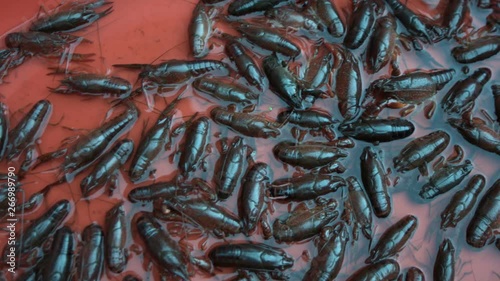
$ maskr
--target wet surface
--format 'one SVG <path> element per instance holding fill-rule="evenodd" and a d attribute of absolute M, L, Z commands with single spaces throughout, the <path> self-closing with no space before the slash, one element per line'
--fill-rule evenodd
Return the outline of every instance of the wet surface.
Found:
<path fill-rule="evenodd" d="M 500 171 L 499 156 L 479 149 L 466 142 L 446 121 L 447 117 L 440 108 L 439 102 L 455 82 L 467 76 L 461 72 L 462 65 L 454 62 L 449 50 L 458 43 L 446 40 L 431 46 L 425 44 L 425 50 L 420 52 L 402 50 L 400 65 L 402 71 L 418 69 L 451 68 L 456 70 L 455 78 L 432 99 L 438 103 L 435 116 L 429 121 L 424 115 L 424 104 L 419 105 L 416 111 L 406 118 L 414 123 L 417 130 L 408 138 L 374 146 L 375 151 L 381 151 L 385 168 L 393 168 L 392 160 L 410 140 L 441 129 L 451 135 L 450 146 L 440 155 L 449 156 L 453 151 L 453 145 L 457 144 L 464 148 L 466 160 L 472 161 L 475 169 L 458 187 L 428 203 L 419 202 L 418 191 L 428 178 L 419 176 L 417 170 L 401 174 L 394 172 L 389 176 L 392 182 L 399 177 L 398 185 L 388 188 L 393 200 L 392 212 L 387 219 L 374 219 L 375 230 L 374 241 L 391 225 L 408 214 L 414 215 L 419 219 L 416 233 L 397 258 L 403 270 L 413 265 L 421 268 L 430 281 L 437 248 L 444 238 L 450 238 L 454 243 L 457 255 L 456 278 L 462 280 L 498 280 L 499 250 L 492 244 L 480 250 L 474 249 L 465 243 L 465 230 L 472 213 L 467 216 L 455 229 L 439 230 L 440 214 L 456 190 L 463 187 L 475 173 L 486 176 L 486 191 L 498 177 Z M 76 48 L 79 53 L 95 53 L 96 61 L 86 64 L 72 64 L 70 68 L 90 72 L 117 75 L 135 83 L 137 72 L 113 68 L 111 64 L 134 63 L 157 63 L 169 59 L 190 59 L 187 28 L 195 3 L 179 0 L 166 1 L 158 0 L 141 1 L 123 0 L 114 3 L 114 12 L 85 30 L 76 33 L 92 41 L 92 44 L 82 44 Z M 111 99 L 90 98 L 73 95 L 51 94 L 46 87 L 57 87 L 59 77 L 47 76 L 48 66 L 57 67 L 57 60 L 34 58 L 10 72 L 0 87 L 3 102 L 9 106 L 12 128 L 39 99 L 49 99 L 54 106 L 49 125 L 38 143 L 39 154 L 59 149 L 62 140 L 97 127 L 106 119 Z M 38 217 L 56 202 L 64 198 L 73 202 L 72 212 L 64 224 L 79 234 L 92 221 L 104 226 L 105 213 L 121 200 L 125 202 L 127 221 L 131 222 L 139 211 L 151 211 L 151 204 L 132 204 L 125 197 L 136 186 L 129 181 L 127 173 L 122 171 L 118 178 L 119 185 L 111 198 L 103 189 L 88 199 L 82 199 L 79 183 L 90 171 L 86 171 L 76 177 L 72 183 L 54 187 L 47 195 L 42 206 L 34 212 L 24 216 L 24 224 Z M 126 270 L 118 275 L 106 270 L 102 280 L 120 280 L 130 272 L 147 280 L 159 280 L 156 265 L 149 269 L 149 258 L 132 222 L 127 227 L 133 234 L 128 236 L 129 260 Z M 52 1 L 23 1 L 6 2 L 0 11 L 0 33 L 25 30 L 42 3 L 49 11 L 57 4 Z M 229 242 L 241 241 L 263 242 L 283 249 L 295 259 L 295 266 L 285 272 L 293 280 L 300 280 L 311 264 L 302 258 L 303 251 L 309 251 L 309 256 L 314 257 L 317 251 L 312 240 L 293 244 L 277 244 L 273 238 L 264 241 L 260 230 L 251 237 L 240 235 L 226 237 Z M 259 139 L 245 138 L 247 144 L 256 149 L 255 161 L 269 163 L 275 179 L 293 176 L 294 168 L 283 169 L 283 164 L 272 156 L 272 147 L 280 140 L 293 140 L 288 124 L 277 139 Z M 215 100 L 196 92 L 188 85 L 175 115 L 173 126 L 180 124 L 197 112 L 209 117 L 209 110 L 218 104 Z M 493 76 L 477 99 L 474 115 L 482 118 L 479 108 L 493 115 L 494 111 L 490 86 L 499 82 L 498 55 L 488 60 L 470 64 L 471 74 L 477 67 L 490 67 Z M 57 179 L 57 171 L 51 171 L 61 166 L 61 161 L 52 161 L 31 172 L 23 181 L 26 198 Z M 344 264 L 337 279 L 343 280 L 363 265 L 368 253 L 368 241 L 362 235 L 357 243 L 348 246 Z M 177 172 L 178 155 L 174 156 L 172 163 L 170 155 L 179 150 L 183 137 L 174 138 L 171 150 L 161 155 L 156 164 L 156 181 L 172 179 Z M 207 158 L 207 173 L 199 170 L 193 175 L 211 180 L 215 163 L 219 156 L 216 143 L 222 136 L 231 138 L 237 134 L 212 122 L 210 142 L 214 148 Z M 159 114 L 149 111 L 143 96 L 136 103 L 141 112 L 140 119 L 126 137 L 138 142 L 144 126 L 150 127 Z M 356 146 L 342 162 L 348 169 L 341 177 L 355 176 L 360 180 L 360 156 L 364 147 L 374 145 L 356 140 Z M 273 119 L 287 105 L 269 91 L 261 97 L 257 112 Z M 440 13 L 437 1 L 431 1 L 428 6 L 421 1 L 411 1 L 410 7 L 431 16 L 436 16 Z M 300 74 L 305 70 L 305 57 L 310 57 L 309 44 L 305 38 L 297 38 L 304 54 L 290 65 L 300 67 Z M 215 278 L 199 272 L 191 280 L 224 280 L 234 275 L 231 270 L 217 270 Z M 326 110 L 340 120 L 336 99 L 317 100 L 315 105 Z M 211 40 L 213 47 L 208 58 L 229 62 L 219 40 Z M 480 10 L 472 7 L 473 26 L 482 27 L 490 10 Z M 155 108 L 162 110 L 176 96 L 175 92 L 166 94 L 164 99 L 155 96 Z M 388 73 L 387 67 L 373 76 L 362 71 L 363 89 L 372 81 Z M 270 216 L 272 220 L 290 210 L 289 204 L 274 202 L 274 213 Z M 237 213 L 236 200 L 238 193 L 237 189 L 229 200 L 217 203 Z M 194 247 L 192 254 L 196 256 L 204 255 L 198 240 L 182 239 Z M 380 117 L 398 116 L 400 110 L 384 110 Z M 206 244 L 207 249 L 223 241 L 210 236 Z M 0 172 L 6 172 L 9 166 L 19 167 L 20 163 L 3 163 Z M 342 201 L 342 191 L 324 196 Z M 359 57 L 364 51 L 366 43 L 353 53 Z M 0 249 L 4 246 L 6 236 L 0 232 Z M 349 5 L 343 4 L 339 10 L 349 11 Z M 256 50 L 257 54 L 268 55 L 268 51 Z M 123 110 L 119 107 L 112 112 L 114 116 Z M 307 136 L 306 140 L 324 140 Z M 152 184 L 151 179 L 138 185 Z M 131 161 L 124 166 L 127 172 Z M 493 126 L 498 132 L 498 123 Z"/>

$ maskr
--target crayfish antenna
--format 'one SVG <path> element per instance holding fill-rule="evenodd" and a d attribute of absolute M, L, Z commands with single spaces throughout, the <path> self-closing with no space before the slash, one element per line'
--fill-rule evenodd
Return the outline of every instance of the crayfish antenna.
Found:
<path fill-rule="evenodd" d="M 148 66 L 148 64 L 114 64 L 112 65 L 113 67 L 122 68 L 133 69 L 142 70 Z"/>

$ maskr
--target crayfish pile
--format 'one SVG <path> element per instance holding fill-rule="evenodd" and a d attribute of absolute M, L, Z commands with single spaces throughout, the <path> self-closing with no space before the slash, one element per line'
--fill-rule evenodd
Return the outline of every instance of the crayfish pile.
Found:
<path fill-rule="evenodd" d="M 0 51 L 0 159 L 2 163 L 0 202 L 2 260 L 0 280 L 317 280 L 495 280 L 500 248 L 500 90 L 498 70 L 500 3 L 496 0 L 419 1 L 379 0 L 332 1 L 328 0 L 200 0 L 196 5 L 182 0 L 153 3 L 125 0 L 116 3 L 101 0 L 66 3 L 43 13 L 4 36 L 6 48 Z M 151 15 L 166 11 L 176 19 L 164 23 L 137 14 L 137 5 L 152 5 Z M 158 32 L 148 42 L 147 22 Z M 30 66 L 34 70 L 32 78 L 22 76 Z M 122 18 L 119 31 L 109 31 Z M 125 28 L 143 21 L 144 27 Z M 120 46 L 110 45 L 121 35 Z M 132 34 L 142 38 L 136 46 Z M 177 20 L 184 17 L 180 31 Z"/>

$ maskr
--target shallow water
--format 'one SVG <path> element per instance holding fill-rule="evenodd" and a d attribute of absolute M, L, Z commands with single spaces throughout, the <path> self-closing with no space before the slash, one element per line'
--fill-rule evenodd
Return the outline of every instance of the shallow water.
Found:
<path fill-rule="evenodd" d="M 114 12 L 90 27 L 77 33 L 94 42 L 78 46 L 75 52 L 96 54 L 95 61 L 86 65 L 72 63 L 71 68 L 92 72 L 114 74 L 135 82 L 137 72 L 112 68 L 112 64 L 129 63 L 150 63 L 170 59 L 190 59 L 187 28 L 195 4 L 184 0 L 150 0 L 144 1 L 122 0 L 114 3 Z M 465 243 L 465 230 L 472 214 L 466 217 L 456 228 L 444 232 L 439 229 L 440 213 L 457 188 L 424 205 L 415 201 L 419 188 L 427 181 L 415 171 L 403 174 L 391 173 L 391 180 L 401 176 L 399 183 L 391 189 L 394 210 L 388 219 L 375 219 L 375 243 L 386 228 L 408 214 L 418 216 L 419 226 L 414 236 L 397 258 L 402 269 L 416 265 L 426 273 L 427 279 L 431 279 L 434 260 L 438 246 L 444 238 L 451 238 L 457 250 L 456 280 L 496 280 L 500 258 L 499 252 L 492 244 L 478 251 Z M 38 144 L 40 154 L 58 149 L 63 139 L 97 127 L 105 120 L 111 99 L 89 98 L 73 95 L 50 94 L 47 87 L 56 87 L 60 78 L 46 75 L 48 66 L 57 66 L 57 60 L 34 58 L 10 72 L 0 87 L 0 92 L 11 113 L 12 128 L 34 103 L 41 99 L 49 99 L 54 107 L 50 123 Z M 112 197 L 101 191 L 89 201 L 81 198 L 79 184 L 88 171 L 76 177 L 72 183 L 58 186 L 50 191 L 43 204 L 35 213 L 25 215 L 25 221 L 36 218 L 56 202 L 64 198 L 74 201 L 73 211 L 65 223 L 80 234 L 86 226 L 94 221 L 104 226 L 105 213 L 119 201 L 124 200 L 129 222 L 140 210 L 151 210 L 151 205 L 131 204 L 125 197 L 135 185 L 128 181 L 128 176 L 123 170 L 119 177 L 119 185 Z M 499 156 L 473 147 L 446 123 L 446 117 L 438 106 L 432 120 L 426 120 L 421 104 L 409 118 L 417 126 L 413 135 L 406 139 L 378 145 L 375 149 L 382 151 L 385 168 L 392 167 L 392 159 L 410 140 L 442 128 L 451 135 L 450 146 L 441 154 L 446 156 L 452 153 L 453 144 L 458 144 L 465 149 L 465 158 L 473 162 L 474 170 L 460 186 L 464 186 L 472 175 L 480 173 L 486 176 L 487 182 L 483 192 L 497 179 L 500 171 Z M 400 65 L 403 72 L 408 69 L 455 68 L 455 78 L 432 99 L 438 102 L 453 84 L 466 76 L 461 71 L 461 66 L 450 57 L 449 50 L 457 43 L 445 41 L 425 48 L 425 52 L 403 51 Z M 41 3 L 49 10 L 55 7 L 56 1 L 21 0 L 4 3 L 0 13 L 0 34 L 28 29 L 30 19 L 38 12 Z M 130 256 L 126 271 L 119 275 L 107 271 L 101 280 L 119 280 L 131 271 L 145 280 L 159 280 L 156 266 L 148 270 L 148 258 L 144 256 L 143 243 L 135 232 L 135 224 L 131 223 L 128 230 L 134 230 L 128 241 Z M 283 170 L 283 165 L 272 156 L 271 148 L 278 141 L 292 138 L 287 125 L 278 138 L 266 140 L 246 138 L 246 143 L 256 148 L 256 161 L 268 163 L 272 168 L 275 179 L 293 175 L 294 169 Z M 208 116 L 208 110 L 218 103 L 196 92 L 189 86 L 183 95 L 186 99 L 180 102 L 173 126 L 181 123 L 196 112 Z M 296 259 L 294 267 L 286 272 L 292 280 L 300 280 L 310 264 L 300 257 L 307 249 L 312 257 L 317 253 L 312 241 L 291 245 L 275 243 L 273 238 L 264 243 L 282 248 Z M 53 161 L 38 168 L 26 177 L 24 189 L 27 197 L 57 179 L 57 173 L 49 170 L 57 168 L 62 161 Z M 472 73 L 477 67 L 488 66 L 494 74 L 477 101 L 474 115 L 481 117 L 478 109 L 483 109 L 493 115 L 493 107 L 490 86 L 499 82 L 498 56 L 488 60 L 469 65 Z M 368 252 L 368 243 L 362 236 L 354 246 L 349 246 L 346 258 L 338 280 L 343 280 L 363 264 Z M 156 165 L 156 181 L 167 180 L 173 177 L 177 168 L 178 155 L 171 164 L 168 156 L 178 149 L 183 136 L 175 139 L 171 150 L 162 155 Z M 145 99 L 141 97 L 136 102 L 141 111 L 140 119 L 126 137 L 139 141 L 145 120 L 149 120 L 148 127 L 157 117 L 157 113 L 148 111 Z M 342 176 L 346 178 L 353 175 L 360 179 L 359 158 L 364 147 L 372 144 L 356 141 L 356 147 L 342 163 L 349 169 Z M 258 108 L 259 112 L 274 118 L 285 104 L 269 92 L 265 93 Z M 439 14 L 437 1 L 430 1 L 428 6 L 421 1 L 409 1 L 414 9 L 428 12 L 432 17 Z M 213 146 L 220 137 L 232 137 L 236 134 L 212 122 L 212 132 L 210 142 Z M 215 148 L 207 158 L 208 172 L 197 171 L 197 175 L 211 180 L 213 166 L 220 153 Z M 224 280 L 235 274 L 225 269 L 213 277 L 196 273 L 192 280 Z M 326 109 L 339 118 L 336 99 L 317 101 L 315 105 Z M 209 58 L 228 61 L 218 40 L 211 40 L 214 45 Z M 482 26 L 489 11 L 474 8 L 472 12 L 474 26 Z M 227 241 L 263 241 L 260 231 L 249 238 L 242 235 L 226 238 Z M 362 71 L 364 88 L 373 80 L 388 73 L 387 68 L 372 76 Z M 290 209 L 288 205 L 275 202 L 272 220 Z M 220 204 L 236 212 L 236 190 L 230 199 Z M 195 256 L 203 255 L 198 242 L 189 240 L 193 247 Z M 156 96 L 154 108 L 163 109 L 165 101 Z M 398 110 L 385 110 L 381 116 L 398 116 Z M 18 167 L 19 163 L 2 163 L 0 172 L 6 171 L 8 166 Z M 210 237 L 207 243 L 208 248 L 221 241 Z M 341 191 L 328 196 L 341 201 Z M 0 232 L 1 249 L 7 236 Z M 299 58 L 294 64 L 303 66 L 305 59 Z M 166 96 L 167 103 L 173 99 L 174 93 Z M 359 56 L 367 43 L 354 53 Z M 351 9 L 344 2 L 341 9 Z M 139 185 L 153 183 L 152 179 Z M 265 56 L 270 52 L 257 51 Z M 300 39 L 300 44 L 306 44 L 304 39 Z"/>

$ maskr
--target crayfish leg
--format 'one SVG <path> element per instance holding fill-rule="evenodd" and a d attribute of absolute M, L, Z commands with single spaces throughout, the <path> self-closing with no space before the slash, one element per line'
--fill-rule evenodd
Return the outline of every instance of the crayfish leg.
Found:
<path fill-rule="evenodd" d="M 427 177 L 429 174 L 429 169 L 428 171 L 427 165 L 421 165 L 423 166 L 419 166 L 418 169 L 419 172 L 422 176 Z"/>
<path fill-rule="evenodd" d="M 31 195 L 31 197 L 26 200 L 25 201 L 24 191 L 25 190 L 19 189 L 22 190 L 23 196 L 21 207 L 20 207 L 22 215 L 26 214 L 26 211 L 31 212 L 33 212 L 37 210 L 42 204 L 44 197 L 43 193 L 37 192 Z"/>
<path fill-rule="evenodd" d="M 444 167 L 445 163 L 445 159 L 444 156 L 441 156 L 434 162 L 433 166 L 432 166 L 434 171 L 436 171 Z"/>
<path fill-rule="evenodd" d="M 191 181 L 192 185 L 208 195 L 211 202 L 212 201 L 214 202 L 218 200 L 217 194 L 214 189 L 214 188 L 209 185 L 206 181 L 200 178 L 195 178 Z"/>
<path fill-rule="evenodd" d="M 425 116 L 427 119 L 431 119 L 433 116 L 435 112 L 436 106 L 436 102 L 434 101 L 432 101 L 424 108 Z"/>
<path fill-rule="evenodd" d="M 29 146 L 26 153 L 25 154 L 25 158 L 20 167 L 19 172 L 19 177 L 21 180 L 34 165 L 35 164 L 37 159 L 36 154 L 36 150 L 34 146 Z"/>
<path fill-rule="evenodd" d="M 263 213 L 261 216 L 260 221 L 260 226 L 262 230 L 262 235 L 265 240 L 266 240 L 270 239 L 273 235 L 273 231 L 267 213 Z"/>
<path fill-rule="evenodd" d="M 401 117 L 405 117 L 409 115 L 415 111 L 416 107 L 416 105 L 410 105 L 404 108 L 400 111 L 400 115 Z"/>
<path fill-rule="evenodd" d="M 291 130 L 292 135 L 298 142 L 302 142 L 304 140 L 305 136 L 307 133 L 307 131 L 299 129 L 300 128 L 294 127 Z"/>
<path fill-rule="evenodd" d="M 251 104 L 249 105 L 244 107 L 242 111 L 242 112 L 246 113 L 250 113 L 254 111 L 256 107 L 256 104 Z"/>
<path fill-rule="evenodd" d="M 413 39 L 409 36 L 405 34 L 400 34 L 398 37 L 399 41 L 403 47 L 406 51 L 411 51 L 412 49 L 411 45 L 410 45 L 413 41 Z"/>
<path fill-rule="evenodd" d="M 462 161 L 464 157 L 464 151 L 462 147 L 458 145 L 454 145 L 454 151 L 451 155 L 450 154 L 446 160 L 449 163 L 458 163 Z"/>
<path fill-rule="evenodd" d="M 373 236 L 372 229 L 369 227 L 364 227 L 362 230 L 363 235 L 370 241 L 370 246 L 371 244 L 371 243 Z M 357 240 L 357 237 L 356 238 Z"/>
<path fill-rule="evenodd" d="M 114 191 L 118 186 L 118 178 L 116 174 L 112 174 L 114 175 L 111 175 L 109 187 L 108 196 L 111 197 L 113 196 Z"/>
<path fill-rule="evenodd" d="M 332 127 L 327 127 L 322 129 L 324 135 L 326 139 L 330 142 L 334 141 L 336 137 L 336 135 Z"/>
<path fill-rule="evenodd" d="M 31 167 L 32 171 L 33 170 L 43 163 L 62 157 L 67 154 L 67 148 L 63 148 L 55 151 L 43 154 L 37 157 L 34 164 Z"/>
<path fill-rule="evenodd" d="M 394 50 L 395 50 L 393 54 L 390 62 L 392 70 L 391 71 L 391 76 L 400 76 L 401 74 L 401 72 L 398 61 L 398 57 L 399 57 L 401 53 L 400 49 L 396 46 Z"/>

